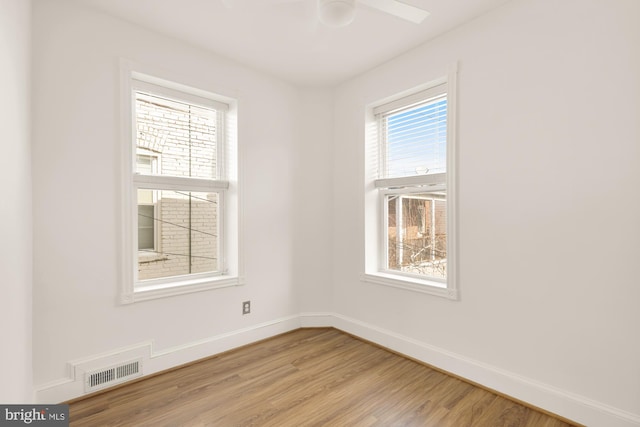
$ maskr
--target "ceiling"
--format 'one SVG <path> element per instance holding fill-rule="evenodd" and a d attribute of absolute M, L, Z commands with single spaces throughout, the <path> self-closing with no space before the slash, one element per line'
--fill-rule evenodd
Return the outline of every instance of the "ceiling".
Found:
<path fill-rule="evenodd" d="M 402 53 L 476 17 L 509 0 L 403 0 L 404 2 L 427 10 L 432 14 L 420 24 L 414 24 L 361 5 L 357 7 L 354 22 L 343 28 L 327 27 L 317 21 L 317 0 L 77 0 L 78 2 L 151 30 L 159 32 L 195 45 L 302 86 L 325 86 L 334 85 L 383 63 Z"/>

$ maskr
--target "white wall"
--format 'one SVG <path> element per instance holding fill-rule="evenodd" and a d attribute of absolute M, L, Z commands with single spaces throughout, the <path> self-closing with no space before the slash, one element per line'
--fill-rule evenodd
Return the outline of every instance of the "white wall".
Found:
<path fill-rule="evenodd" d="M 32 266 L 31 181 L 30 119 L 29 115 L 30 101 L 30 86 L 31 2 L 22 0 L 0 0 L 0 118 L 0 179 L 4 182 L 3 197 L 0 207 L 0 283 L 3 295 L 0 311 L 0 323 L 2 327 L 2 350 L 0 356 L 0 403 L 27 403 L 33 401 L 31 364 L 32 358 L 31 330 Z"/>
<path fill-rule="evenodd" d="M 78 394 L 78 387 L 67 388 L 76 373 L 68 370 L 67 362 L 86 360 L 124 348 L 138 347 L 152 352 L 145 371 L 162 369 L 297 326 L 298 304 L 293 284 L 293 179 L 295 171 L 297 128 L 290 118 L 296 115 L 301 101 L 297 90 L 290 85 L 227 60 L 101 14 L 88 11 L 70 1 L 34 1 L 34 91 L 35 95 L 33 159 L 34 201 L 34 375 L 41 399 L 68 398 Z M 239 100 L 239 139 L 243 156 L 244 203 L 243 246 L 246 285 L 126 305 L 118 305 L 119 261 L 120 164 L 119 57 L 157 69 L 167 78 Z M 252 314 L 241 316 L 241 301 L 252 300 Z M 151 349 L 144 347 L 152 340 Z"/>
<path fill-rule="evenodd" d="M 305 89 L 300 91 L 300 114 L 296 121 L 299 135 L 294 150 L 294 170 L 293 195 L 295 200 L 293 213 L 294 229 L 294 249 L 293 253 L 294 279 L 301 312 L 306 313 L 324 312 L 331 307 L 332 256 L 331 252 L 332 224 L 330 220 L 332 213 L 332 193 L 331 178 L 333 170 L 332 166 L 333 116 L 333 91 L 318 89 Z"/>
<path fill-rule="evenodd" d="M 640 28 L 637 24 L 640 2 L 633 0 L 562 0 L 516 0 L 345 84 L 337 90 L 334 153 L 334 310 L 355 330 L 369 331 L 372 337 L 399 337 L 409 348 L 416 343 L 442 359 L 445 368 L 465 374 L 463 366 L 475 365 L 474 380 L 499 388 L 500 382 L 488 374 L 511 378 L 521 386 L 505 386 L 501 390 L 530 401 L 533 389 L 558 397 L 545 407 L 563 415 L 581 418 L 590 425 L 601 425 L 593 414 L 576 409 L 583 404 L 640 425 L 640 341 L 638 337 L 640 289 L 636 270 L 640 232 L 640 167 Z M 449 63 L 459 63 L 459 255 L 461 300 L 455 302 L 427 295 L 359 282 L 359 274 L 363 272 L 363 116 L 367 104 L 444 75 Z M 575 405 L 563 408 L 563 398 Z"/>

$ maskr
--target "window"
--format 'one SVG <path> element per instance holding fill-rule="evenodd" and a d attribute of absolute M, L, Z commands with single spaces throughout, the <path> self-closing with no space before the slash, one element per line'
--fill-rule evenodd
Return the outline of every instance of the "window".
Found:
<path fill-rule="evenodd" d="M 149 251 L 156 252 L 155 222 L 157 217 L 154 204 L 146 204 L 138 203 L 138 251 Z"/>
<path fill-rule="evenodd" d="M 365 197 L 366 251 L 366 281 L 420 291 L 457 299 L 455 280 L 455 208 L 452 202 L 455 198 L 453 101 L 455 73 L 426 87 L 395 98 L 371 108 L 369 126 L 372 131 L 368 133 L 367 190 Z"/>
<path fill-rule="evenodd" d="M 139 189 L 138 194 L 138 250 L 144 253 L 139 253 L 139 257 L 143 257 L 148 253 L 160 253 L 157 245 L 159 228 L 157 223 L 159 222 L 159 212 L 157 208 L 157 197 L 154 191 Z M 138 147 L 136 150 L 136 170 L 148 174 L 154 174 L 158 172 L 158 156 Z"/>
<path fill-rule="evenodd" d="M 235 140 L 228 132 L 234 128 L 232 101 L 208 93 L 132 72 L 127 87 L 129 103 L 125 119 L 128 131 L 124 160 L 128 175 L 125 179 L 124 257 L 123 302 L 127 302 L 239 284 L 237 253 L 237 167 Z"/>

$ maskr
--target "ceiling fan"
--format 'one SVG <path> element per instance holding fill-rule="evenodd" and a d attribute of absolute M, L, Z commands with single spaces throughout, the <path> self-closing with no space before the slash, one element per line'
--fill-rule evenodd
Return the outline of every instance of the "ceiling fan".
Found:
<path fill-rule="evenodd" d="M 363 5 L 417 24 L 421 23 L 429 14 L 426 10 L 395 0 L 318 0 L 318 12 L 320 21 L 324 24 L 339 27 L 345 26 L 351 23 L 354 18 L 356 5 Z"/>
<path fill-rule="evenodd" d="M 273 3 L 297 3 L 305 1 L 313 1 L 317 3 L 317 10 L 319 21 L 328 26 L 341 27 L 348 25 L 354 20 L 356 7 L 362 5 L 394 16 L 416 24 L 420 23 L 430 14 L 425 10 L 397 0 L 268 0 Z M 237 0 L 221 0 L 227 9 L 231 9 Z"/>

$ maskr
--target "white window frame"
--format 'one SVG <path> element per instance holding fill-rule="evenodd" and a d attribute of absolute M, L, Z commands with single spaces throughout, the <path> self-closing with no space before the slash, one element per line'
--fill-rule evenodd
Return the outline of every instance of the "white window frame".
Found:
<path fill-rule="evenodd" d="M 369 106 L 366 113 L 365 146 L 365 186 L 364 190 L 365 252 L 365 270 L 361 277 L 364 282 L 392 287 L 439 296 L 454 300 L 459 298 L 458 282 L 457 205 L 457 142 L 456 133 L 457 65 L 452 63 L 446 76 L 380 101 Z M 422 193 L 446 189 L 447 213 L 447 279 L 443 280 L 387 269 L 386 264 L 388 244 L 387 236 L 387 213 L 385 207 L 385 197 L 389 194 L 399 194 Z M 425 100 L 440 92 L 443 87 L 447 97 L 447 124 L 446 155 L 447 169 L 446 174 L 431 174 L 397 178 L 380 178 L 377 173 L 380 160 L 383 155 L 380 150 L 380 138 L 381 126 L 376 117 L 382 111 L 390 111 Z"/>
<path fill-rule="evenodd" d="M 122 183 L 121 245 L 122 249 L 120 302 L 126 304 L 153 299 L 244 284 L 240 254 L 240 222 L 239 149 L 237 141 L 237 103 L 234 99 L 212 93 L 166 79 L 157 77 L 158 73 L 148 73 L 139 66 L 121 59 Z M 219 271 L 210 273 L 198 273 L 179 276 L 138 281 L 137 204 L 137 191 L 141 189 L 218 193 L 218 253 Z M 135 94 L 137 90 L 166 98 L 212 108 L 221 111 L 218 128 L 223 136 L 218 145 L 218 176 L 211 179 L 136 174 Z"/>

